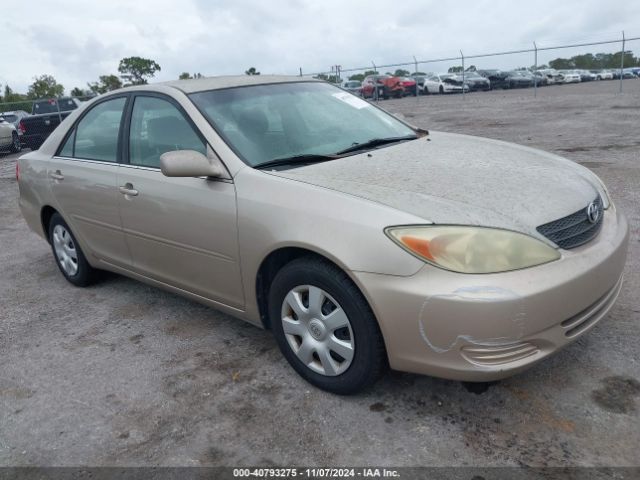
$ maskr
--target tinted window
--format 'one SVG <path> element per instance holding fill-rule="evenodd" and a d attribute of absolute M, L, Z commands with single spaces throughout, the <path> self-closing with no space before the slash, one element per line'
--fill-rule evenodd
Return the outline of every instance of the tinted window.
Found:
<path fill-rule="evenodd" d="M 118 138 L 123 111 L 127 99 L 122 97 L 100 103 L 91 109 L 82 119 L 76 128 L 74 157 L 78 158 L 116 162 L 117 156 Z"/>
<path fill-rule="evenodd" d="M 165 100 L 153 97 L 136 97 L 134 104 L 131 120 L 129 151 L 129 160 L 131 164 L 159 168 L 160 164 L 160 155 L 168 151 L 179 150 L 194 150 L 206 155 L 206 145 L 201 139 L 181 112 L 172 104 Z"/>

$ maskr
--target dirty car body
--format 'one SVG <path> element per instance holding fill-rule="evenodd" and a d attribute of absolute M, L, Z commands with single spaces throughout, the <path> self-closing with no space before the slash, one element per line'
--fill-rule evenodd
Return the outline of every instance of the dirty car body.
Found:
<path fill-rule="evenodd" d="M 336 393 L 353 393 L 374 382 L 386 362 L 394 369 L 467 381 L 485 381 L 503 378 L 529 367 L 584 334 L 608 313 L 620 290 L 629 232 L 625 218 L 614 206 L 602 182 L 589 170 L 555 155 L 500 141 L 415 129 L 365 101 L 326 83 L 289 77 L 249 76 L 200 79 L 129 88 L 101 96 L 70 115 L 39 150 L 19 158 L 20 207 L 29 226 L 50 242 L 60 270 L 70 282 L 84 286 L 84 274 L 92 269 L 111 270 L 191 298 L 262 327 L 272 328 L 282 352 L 295 370 L 311 383 Z"/>

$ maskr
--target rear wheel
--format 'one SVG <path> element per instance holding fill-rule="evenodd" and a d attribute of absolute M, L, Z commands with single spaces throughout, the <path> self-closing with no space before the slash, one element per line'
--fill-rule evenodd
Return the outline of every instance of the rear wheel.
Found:
<path fill-rule="evenodd" d="M 386 364 L 386 357 L 382 336 L 373 313 L 363 296 L 346 274 L 328 261 L 312 257 L 303 257 L 288 264 L 281 269 L 273 280 L 269 294 L 269 313 L 273 332 L 282 353 L 293 368 L 306 380 L 319 388 L 338 394 L 350 394 L 355 393 L 373 384 L 380 376 Z"/>
<path fill-rule="evenodd" d="M 21 143 L 18 134 L 14 131 L 12 134 L 12 143 L 10 149 L 11 153 L 17 153 L 21 151 Z"/>
<path fill-rule="evenodd" d="M 84 287 L 94 282 L 97 275 L 97 271 L 91 267 L 71 231 L 71 230 L 60 214 L 54 213 L 51 218 L 49 224 L 49 238 L 56 263 L 61 272 L 66 279 L 75 286 Z"/>
<path fill-rule="evenodd" d="M 441 84 L 439 87 L 439 92 L 440 94 L 444 94 L 444 88 Z"/>

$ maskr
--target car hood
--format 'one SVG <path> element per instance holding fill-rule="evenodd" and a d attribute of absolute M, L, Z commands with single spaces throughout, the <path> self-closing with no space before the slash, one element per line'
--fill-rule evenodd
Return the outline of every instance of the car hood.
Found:
<path fill-rule="evenodd" d="M 307 183 L 363 198 L 412 214 L 428 222 L 439 224 L 481 225 L 515 230 L 541 238 L 535 227 L 571 214 L 585 207 L 600 194 L 607 203 L 607 198 L 598 179 L 588 169 L 561 157 L 530 148 L 491 139 L 439 132 L 432 132 L 429 136 L 361 154 L 323 163 L 281 171 L 270 171 L 273 175 Z"/>

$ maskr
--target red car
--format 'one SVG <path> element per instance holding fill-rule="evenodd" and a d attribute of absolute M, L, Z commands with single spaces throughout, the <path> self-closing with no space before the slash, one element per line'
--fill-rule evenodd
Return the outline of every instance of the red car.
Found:
<path fill-rule="evenodd" d="M 412 95 L 417 95 L 418 91 L 416 88 L 416 80 L 412 78 L 408 77 L 401 77 L 400 80 L 400 84 L 403 86 L 404 90 L 404 94 L 405 96 Z"/>
<path fill-rule="evenodd" d="M 362 94 L 364 98 L 379 98 L 386 99 L 394 97 L 395 98 L 401 98 L 405 93 L 401 78 L 387 75 L 369 75 L 363 80 L 362 89 Z"/>

